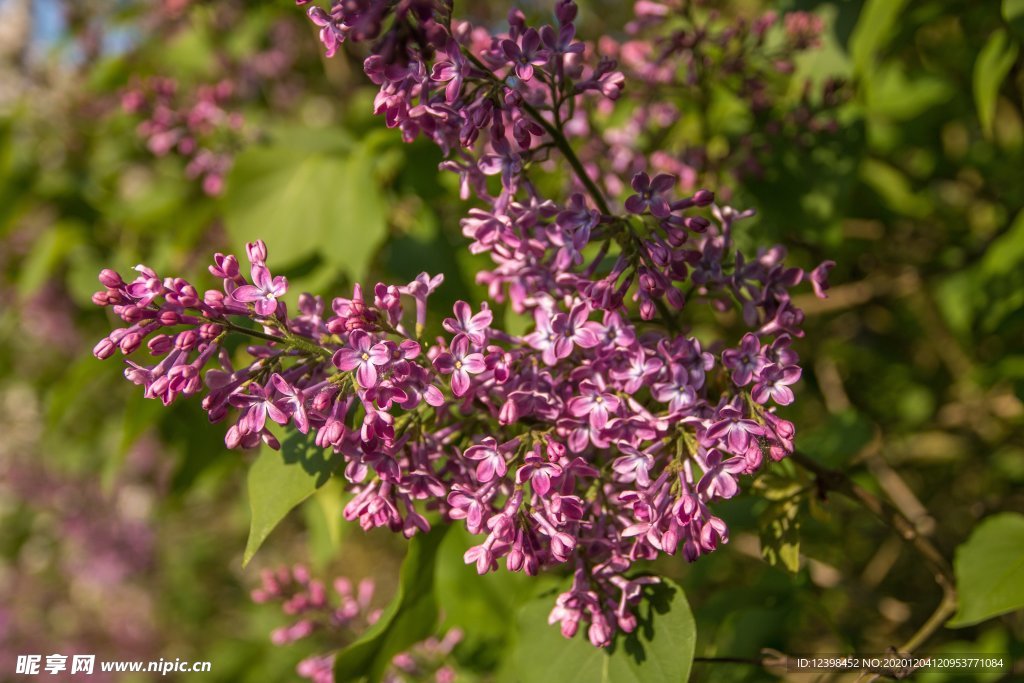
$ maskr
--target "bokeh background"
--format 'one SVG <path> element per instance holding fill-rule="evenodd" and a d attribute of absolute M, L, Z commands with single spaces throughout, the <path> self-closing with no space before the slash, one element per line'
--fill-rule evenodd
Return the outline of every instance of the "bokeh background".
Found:
<path fill-rule="evenodd" d="M 446 273 L 438 311 L 457 299 L 482 300 L 457 222 L 468 206 L 459 200 L 455 176 L 438 174 L 439 153 L 427 144 L 406 144 L 371 115 L 373 90 L 362 74 L 358 50 L 325 61 L 313 28 L 291 0 L 0 0 L 0 667 L 0 680 L 11 678 L 18 653 L 96 653 L 100 658 L 212 660 L 205 682 L 291 680 L 296 663 L 316 646 L 274 647 L 268 634 L 286 621 L 277 609 L 249 601 L 261 568 L 303 562 L 319 576 L 376 577 L 380 605 L 394 589 L 405 544 L 386 533 L 366 534 L 340 520 L 340 491 L 329 485 L 287 518 L 245 570 L 241 562 L 250 518 L 244 476 L 253 456 L 224 450 L 221 431 L 190 401 L 163 410 L 124 381 L 116 363 L 94 360 L 90 348 L 110 328 L 106 313 L 89 303 L 101 267 L 127 269 L 140 262 L 205 283 L 208 256 L 262 236 L 292 290 L 343 295 L 355 281 L 405 283 L 422 270 Z M 829 300 L 804 299 L 808 335 L 796 345 L 806 368 L 790 418 L 799 426 L 798 448 L 893 501 L 949 558 L 979 519 L 998 511 L 1024 511 L 1024 97 L 1024 3 L 1011 0 L 739 1 L 711 3 L 726 21 L 794 10 L 810 11 L 823 22 L 821 39 L 798 54 L 792 73 L 774 73 L 767 55 L 759 71 L 774 98 L 768 111 L 751 116 L 730 79 L 679 93 L 678 105 L 693 122 L 676 142 L 696 183 L 757 214 L 740 235 L 746 245 L 784 243 L 800 266 L 835 259 Z M 942 594 L 918 560 L 890 530 L 842 499 L 808 500 L 800 509 L 800 570 L 765 563 L 758 545 L 765 500 L 744 495 L 723 507 L 734 534 L 729 545 L 689 567 L 681 558 L 656 567 L 683 585 L 697 617 L 700 656 L 755 657 L 764 647 L 789 652 L 878 652 L 906 638 L 931 613 Z M 444 574 L 463 626 L 482 625 L 451 656 L 463 680 L 488 679 L 500 664 L 504 629 L 522 582 L 474 590 L 458 563 Z M 1024 656 L 1024 623 L 1019 612 L 969 628 L 939 630 L 926 651 Z M 621 35 L 631 6 L 606 0 L 583 4 L 581 36 Z M 718 681 L 773 680 L 774 674 L 754 665 L 697 664 L 695 678 Z M 461 15 L 498 25 L 505 3 L 458 2 Z M 194 147 L 175 148 L 181 125 L 196 135 Z M 522 9 L 544 17 L 547 4 L 531 0 Z M 931 673 L 921 681 L 982 680 Z"/>

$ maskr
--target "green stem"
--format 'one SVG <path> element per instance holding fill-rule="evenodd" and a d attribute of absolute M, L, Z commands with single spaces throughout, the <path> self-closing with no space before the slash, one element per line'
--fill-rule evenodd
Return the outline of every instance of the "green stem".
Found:
<path fill-rule="evenodd" d="M 275 336 L 261 331 L 240 326 L 228 321 L 203 318 L 209 322 L 221 326 L 230 331 L 285 345 L 325 359 L 331 358 L 333 354 L 330 350 L 314 344 L 298 336 L 288 333 L 286 337 Z"/>
<path fill-rule="evenodd" d="M 586 172 L 581 162 L 561 130 L 545 119 L 535 107 L 527 102 L 523 101 L 521 106 L 545 131 L 552 139 L 555 145 L 562 153 L 597 206 L 604 215 L 612 215 L 609 207 L 602 193 Z M 496 83 L 503 83 L 500 79 L 468 49 L 463 49 L 464 55 L 490 79 Z"/>

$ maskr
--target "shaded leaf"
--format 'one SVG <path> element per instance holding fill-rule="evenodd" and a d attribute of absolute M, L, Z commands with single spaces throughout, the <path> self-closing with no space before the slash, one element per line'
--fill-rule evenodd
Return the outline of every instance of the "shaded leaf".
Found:
<path fill-rule="evenodd" d="M 1015 62 L 1018 51 L 1018 45 L 1009 39 L 1005 30 L 997 30 L 991 36 L 979 53 L 974 66 L 972 83 L 975 102 L 981 127 L 986 136 L 991 136 L 1000 87 Z"/>
<path fill-rule="evenodd" d="M 1003 0 L 1002 7 L 1002 14 L 1004 19 L 1011 27 L 1018 37 L 1024 38 L 1024 0 Z"/>
<path fill-rule="evenodd" d="M 547 618 L 553 604 L 553 597 L 549 596 L 529 603 L 519 613 L 519 640 L 511 656 L 514 679 L 526 683 L 537 681 L 558 681 L 562 683 L 680 683 L 688 679 L 693 659 L 696 640 L 696 626 L 683 589 L 663 577 L 660 584 L 649 587 L 644 600 L 637 608 L 638 627 L 633 634 L 618 637 L 610 648 L 596 648 L 588 642 L 584 632 L 571 639 L 564 638 L 557 626 L 548 625 Z"/>
<path fill-rule="evenodd" d="M 330 137 L 320 146 L 309 136 L 283 132 L 274 146 L 249 148 L 237 158 L 229 180 L 225 208 L 227 227 L 236 247 L 260 237 L 266 241 L 274 263 L 291 267 L 318 254 L 329 264 L 341 269 L 355 281 L 364 278 L 371 258 L 387 234 L 387 210 L 377 177 L 372 171 L 375 160 L 373 147 L 369 142 L 353 146 L 344 138 Z"/>
<path fill-rule="evenodd" d="M 904 173 L 895 167 L 876 159 L 865 159 L 861 166 L 860 173 L 861 179 L 878 193 L 889 208 L 899 213 L 914 217 L 921 218 L 927 215 L 931 210 L 931 204 L 928 199 L 916 193 L 911 185 L 910 181 Z"/>
<path fill-rule="evenodd" d="M 459 648 L 475 651 L 479 658 L 490 660 L 481 665 L 495 664 L 501 645 L 515 627 L 515 622 L 507 618 L 521 605 L 524 598 L 535 589 L 536 580 L 521 573 L 504 571 L 490 572 L 482 576 L 478 575 L 473 565 L 467 565 L 463 560 L 464 551 L 479 542 L 461 527 L 452 527 L 443 541 L 438 555 L 435 582 L 438 603 L 444 615 L 442 630 L 456 625 L 466 634 Z"/>
<path fill-rule="evenodd" d="M 830 467 L 841 467 L 846 464 L 870 442 L 874 432 L 870 421 L 855 410 L 847 410 L 840 413 L 829 415 L 824 424 L 817 428 L 798 432 L 796 446 L 798 450 L 809 453 L 819 462 Z"/>
<path fill-rule="evenodd" d="M 328 458 L 323 449 L 315 445 L 313 435 L 294 432 L 283 442 L 281 452 L 265 447 L 248 472 L 248 490 L 251 514 L 250 531 L 243 558 L 243 566 L 247 565 L 255 553 L 273 530 L 287 514 L 328 481 L 340 462 L 340 456 L 334 453 Z"/>
<path fill-rule="evenodd" d="M 1004 513 L 985 518 L 975 529 L 968 540 L 957 548 L 955 556 L 956 585 L 959 598 L 959 608 L 957 613 L 946 625 L 955 628 L 970 626 L 999 615 L 1024 608 L 1024 514 Z"/>
<path fill-rule="evenodd" d="M 434 588 L 436 554 L 448 527 L 435 527 L 429 534 L 416 534 L 410 542 L 408 552 L 402 566 L 397 594 L 378 620 L 362 637 L 342 650 L 335 659 L 334 674 L 337 683 L 358 680 L 367 676 L 371 682 L 379 681 L 394 656 L 434 632 L 438 614 Z"/>

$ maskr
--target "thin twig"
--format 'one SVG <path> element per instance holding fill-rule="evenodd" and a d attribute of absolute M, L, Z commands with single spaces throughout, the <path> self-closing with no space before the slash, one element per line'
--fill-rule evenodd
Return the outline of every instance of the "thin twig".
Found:
<path fill-rule="evenodd" d="M 878 497 L 854 483 L 846 474 L 821 465 L 806 455 L 797 451 L 791 455 L 792 460 L 814 474 L 823 493 L 834 491 L 856 502 L 871 512 L 884 523 L 890 527 L 924 559 L 932 572 L 934 579 L 943 591 L 943 598 L 931 616 L 900 648 L 900 653 L 909 653 L 923 645 L 956 610 L 957 600 L 954 574 L 947 560 L 930 540 L 919 532 L 914 523 L 892 504 Z"/>

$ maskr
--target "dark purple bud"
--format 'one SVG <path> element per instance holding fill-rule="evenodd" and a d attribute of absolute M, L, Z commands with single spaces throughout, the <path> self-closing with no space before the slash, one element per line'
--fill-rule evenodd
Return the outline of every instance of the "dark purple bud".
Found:
<path fill-rule="evenodd" d="M 691 216 L 684 219 L 684 223 L 689 230 L 699 233 L 704 233 L 710 225 L 710 221 L 704 217 L 698 216 Z"/>
<path fill-rule="evenodd" d="M 578 9 L 575 3 L 571 0 L 561 0 L 556 4 L 555 13 L 556 17 L 560 24 L 564 25 L 573 22 L 577 15 Z"/>
<path fill-rule="evenodd" d="M 705 189 L 701 189 L 696 192 L 693 197 L 693 200 L 696 205 L 704 207 L 710 205 L 714 200 L 714 193 Z"/>

